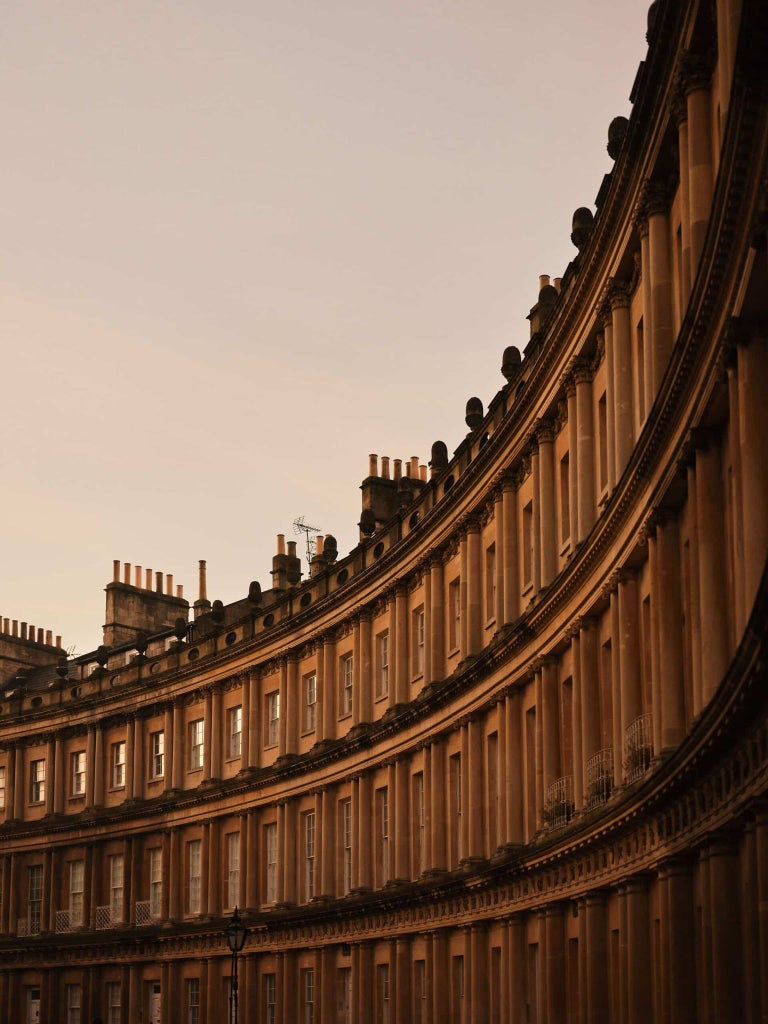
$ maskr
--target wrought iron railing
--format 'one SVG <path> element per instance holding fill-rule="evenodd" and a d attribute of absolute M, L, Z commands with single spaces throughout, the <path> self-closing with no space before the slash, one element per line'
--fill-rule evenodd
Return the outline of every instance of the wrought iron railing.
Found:
<path fill-rule="evenodd" d="M 95 909 L 95 928 L 98 930 L 106 929 L 112 926 L 112 915 L 110 905 L 98 906 Z"/>
<path fill-rule="evenodd" d="M 588 810 L 606 803 L 610 796 L 613 788 L 613 747 L 608 747 L 599 751 L 586 761 L 586 790 L 585 803 Z"/>
<path fill-rule="evenodd" d="M 574 812 L 573 783 L 573 777 L 569 775 L 557 779 L 548 786 L 545 805 L 542 811 L 542 820 L 545 826 L 550 829 L 555 829 L 563 827 L 572 819 Z"/>
<path fill-rule="evenodd" d="M 624 773 L 627 784 L 631 783 L 643 777 L 649 769 L 653 757 L 652 714 L 644 714 L 635 719 L 628 727 L 625 732 L 625 750 Z"/>
<path fill-rule="evenodd" d="M 156 919 L 152 912 L 152 908 L 151 901 L 147 900 L 145 901 L 135 901 L 135 908 L 134 918 L 136 926 L 144 926 L 151 925 Z"/>
<path fill-rule="evenodd" d="M 26 937 L 35 933 L 31 930 L 29 917 L 17 918 L 17 929 L 16 933 L 18 937 Z"/>
<path fill-rule="evenodd" d="M 62 910 L 55 913 L 54 927 L 55 933 L 59 934 L 69 932 L 73 930 L 73 924 L 71 918 L 70 910 Z"/>

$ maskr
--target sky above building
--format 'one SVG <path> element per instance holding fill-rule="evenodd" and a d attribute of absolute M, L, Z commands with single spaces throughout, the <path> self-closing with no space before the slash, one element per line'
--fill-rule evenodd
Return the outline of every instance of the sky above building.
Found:
<path fill-rule="evenodd" d="M 630 112 L 629 91 L 645 51 L 646 3 L 556 0 L 543 7 L 511 0 L 227 0 L 131 0 L 130 4 L 77 0 L 6 0 L 0 21 L 0 118 L 4 135 L 0 214 L 0 317 L 4 435 L 0 447 L 0 614 L 51 629 L 80 654 L 99 645 L 113 558 L 172 574 L 194 601 L 199 558 L 208 560 L 209 598 L 240 599 L 254 578 L 267 588 L 277 533 L 294 538 L 292 523 L 299 515 L 337 538 L 341 556 L 357 544 L 360 492 L 370 453 L 427 462 L 432 442 L 442 438 L 451 452 L 465 436 L 464 403 L 475 394 L 486 404 L 504 383 L 499 370 L 505 345 L 525 346 L 540 273 L 560 277 L 576 252 L 569 240 L 573 209 L 592 203 L 611 162 L 606 150 L 608 122 Z"/>

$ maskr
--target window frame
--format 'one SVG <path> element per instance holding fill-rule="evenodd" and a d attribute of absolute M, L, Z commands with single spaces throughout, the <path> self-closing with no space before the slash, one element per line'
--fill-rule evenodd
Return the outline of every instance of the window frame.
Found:
<path fill-rule="evenodd" d="M 187 911 L 190 916 L 199 915 L 202 911 L 202 841 L 197 839 L 187 841 L 187 854 L 186 858 L 188 875 L 187 880 Z"/>
<path fill-rule="evenodd" d="M 125 740 L 119 740 L 111 743 L 111 750 L 110 765 L 111 769 L 110 776 L 111 789 L 124 789 L 126 784 L 126 754 L 127 748 Z"/>
<path fill-rule="evenodd" d="M 189 722 L 188 732 L 189 740 L 189 771 L 199 771 L 204 768 L 205 754 L 205 722 L 204 718 L 198 718 Z"/>
<path fill-rule="evenodd" d="M 242 757 L 242 738 L 243 728 L 242 705 L 237 705 L 227 709 L 227 755 L 229 759 L 234 759 Z"/>
<path fill-rule="evenodd" d="M 38 758 L 30 761 L 29 774 L 30 778 L 29 799 L 29 804 L 44 804 L 46 797 L 46 758 Z"/>
<path fill-rule="evenodd" d="M 265 734 L 265 747 L 273 747 L 278 745 L 279 741 L 280 705 L 280 690 L 268 692 L 265 697 L 266 707 L 266 714 L 267 728 Z"/>
<path fill-rule="evenodd" d="M 353 704 L 354 680 L 354 656 L 353 652 L 348 652 L 340 657 L 340 718 L 348 717 L 352 714 Z"/>
<path fill-rule="evenodd" d="M 315 672 L 304 676 L 302 689 L 303 697 L 302 720 L 302 732 L 309 733 L 316 731 L 317 703 L 317 677 Z"/>
<path fill-rule="evenodd" d="M 165 774 L 165 729 L 153 731 L 150 735 L 150 779 L 153 780 L 164 778 Z"/>

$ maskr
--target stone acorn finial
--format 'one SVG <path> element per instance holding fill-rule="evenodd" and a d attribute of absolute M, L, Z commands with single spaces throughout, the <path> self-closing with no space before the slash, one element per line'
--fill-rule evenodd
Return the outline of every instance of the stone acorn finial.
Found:
<path fill-rule="evenodd" d="M 594 220 L 593 213 L 587 208 L 583 207 L 578 209 L 573 213 L 571 240 L 573 245 L 580 251 L 585 247 L 592 231 Z"/>
<path fill-rule="evenodd" d="M 66 656 L 60 656 L 57 660 L 56 673 L 62 681 L 67 678 L 69 671 L 68 664 Z"/>
<path fill-rule="evenodd" d="M 627 132 L 629 123 L 627 118 L 623 116 L 617 116 L 611 122 L 608 129 L 608 136 L 607 151 L 612 160 L 616 160 L 620 154 Z"/>
<path fill-rule="evenodd" d="M 211 609 L 211 617 L 215 623 L 221 623 L 224 618 L 224 606 L 222 600 L 214 600 Z"/>
<path fill-rule="evenodd" d="M 248 599 L 250 603 L 257 606 L 261 604 L 262 600 L 262 593 L 260 583 L 257 581 L 252 581 L 249 586 L 248 593 Z"/>
<path fill-rule="evenodd" d="M 484 416 L 484 410 L 482 401 L 476 397 L 472 397 L 466 402 L 465 422 L 472 432 L 482 424 Z"/>
<path fill-rule="evenodd" d="M 97 648 L 96 655 L 96 660 L 99 666 L 103 669 L 107 664 L 109 656 L 109 649 L 105 645 L 101 645 Z"/>
<path fill-rule="evenodd" d="M 145 632 L 140 632 L 135 639 L 134 645 L 135 649 L 140 656 L 145 656 L 148 648 L 149 638 Z"/>
<path fill-rule="evenodd" d="M 186 636 L 188 631 L 188 623 L 186 619 L 180 616 L 175 619 L 174 628 L 174 635 L 179 642 L 182 642 Z"/>
<path fill-rule="evenodd" d="M 507 346 L 504 350 L 501 369 L 502 374 L 508 382 L 514 378 L 519 370 L 522 360 L 519 349 L 515 346 Z"/>
<path fill-rule="evenodd" d="M 331 563 L 336 561 L 338 557 L 338 548 L 336 538 L 329 534 L 324 537 L 322 554 L 325 561 Z"/>
<path fill-rule="evenodd" d="M 431 451 L 430 466 L 434 474 L 448 467 L 448 452 L 446 444 L 442 440 L 437 440 L 432 444 Z"/>
<path fill-rule="evenodd" d="M 376 528 L 376 522 L 374 510 L 370 508 L 364 508 L 361 513 L 361 518 L 358 524 L 360 532 L 365 536 L 368 537 L 372 536 Z"/>

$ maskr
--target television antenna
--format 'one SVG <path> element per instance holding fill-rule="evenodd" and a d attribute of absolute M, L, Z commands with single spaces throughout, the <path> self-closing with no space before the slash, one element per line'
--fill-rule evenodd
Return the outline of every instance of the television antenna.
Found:
<path fill-rule="evenodd" d="M 297 534 L 304 533 L 306 542 L 307 560 L 308 567 L 314 555 L 312 543 L 312 535 L 319 535 L 322 531 L 318 528 L 306 523 L 304 515 L 294 520 L 293 524 L 294 532 Z"/>

